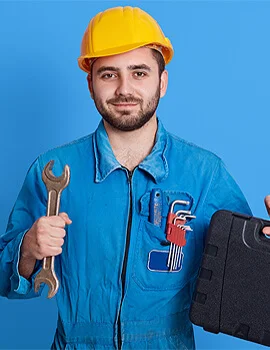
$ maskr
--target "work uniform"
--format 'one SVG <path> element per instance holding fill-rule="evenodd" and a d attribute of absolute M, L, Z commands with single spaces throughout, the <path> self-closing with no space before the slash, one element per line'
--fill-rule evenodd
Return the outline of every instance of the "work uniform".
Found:
<path fill-rule="evenodd" d="M 54 173 L 58 177 L 67 163 L 70 167 L 71 173 L 70 184 L 62 193 L 60 210 L 67 212 L 73 223 L 68 226 L 62 253 L 55 258 L 55 269 L 61 285 L 56 296 L 59 311 L 58 324 L 52 349 L 108 349 L 112 348 L 133 349 L 194 349 L 194 342 L 192 326 L 189 320 L 189 310 L 195 281 L 203 250 L 206 233 L 212 214 L 221 208 L 251 214 L 249 207 L 242 193 L 217 156 L 167 132 L 159 119 L 154 148 L 149 155 L 131 172 L 119 164 L 113 153 L 102 120 L 95 132 L 74 142 L 50 151 L 38 157 L 29 170 L 10 217 L 6 233 L 0 238 L 0 294 L 9 298 L 30 298 L 40 295 L 33 292 L 33 281 L 41 266 L 41 262 L 37 261 L 34 273 L 28 281 L 19 275 L 18 268 L 20 249 L 24 235 L 38 218 L 45 215 L 47 195 L 41 176 L 44 166 L 51 160 L 55 160 Z M 186 231 L 186 243 L 182 251 L 180 268 L 170 273 L 162 264 L 162 257 L 167 256 L 170 248 L 166 241 L 165 224 L 171 203 L 176 200 L 189 201 L 188 205 L 177 205 L 176 210 L 189 210 L 197 217 L 188 223 L 193 231 Z M 162 190 L 162 222 L 160 227 L 149 220 L 151 208 L 151 193 L 154 188 Z"/>

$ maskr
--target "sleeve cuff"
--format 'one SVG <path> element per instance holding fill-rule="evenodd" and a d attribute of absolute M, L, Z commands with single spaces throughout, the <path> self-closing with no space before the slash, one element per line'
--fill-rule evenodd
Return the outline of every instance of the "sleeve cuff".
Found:
<path fill-rule="evenodd" d="M 16 241 L 14 245 L 14 251 L 17 252 L 15 258 L 14 257 L 13 269 L 13 273 L 10 279 L 11 281 L 11 293 L 14 292 L 18 294 L 24 295 L 30 293 L 28 292 L 33 291 L 33 293 L 37 295 L 41 293 L 42 289 L 41 288 L 39 293 L 35 293 L 34 290 L 34 281 L 37 274 L 38 274 L 42 267 L 42 261 L 38 260 L 36 262 L 34 270 L 32 275 L 27 279 L 20 275 L 19 272 L 19 263 L 21 250 L 21 246 L 25 235 L 28 231 L 29 230 L 25 230 L 25 231 L 21 233 L 16 237 Z"/>

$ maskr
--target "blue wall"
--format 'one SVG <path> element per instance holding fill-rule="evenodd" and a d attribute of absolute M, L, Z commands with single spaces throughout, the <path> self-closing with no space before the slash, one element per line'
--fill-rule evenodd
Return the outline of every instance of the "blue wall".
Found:
<path fill-rule="evenodd" d="M 269 111 L 270 91 L 270 48 L 269 44 L 270 22 L 270 1 L 219 1 L 129 1 L 95 1 L 36 1 L 0 2 L 0 152 L 1 160 L 0 233 L 4 232 L 8 217 L 29 166 L 40 153 L 89 133 L 95 129 L 100 118 L 88 93 L 85 73 L 79 70 L 77 63 L 82 36 L 90 18 L 100 11 L 118 5 L 136 5 L 149 12 L 159 23 L 173 44 L 176 56 L 168 66 L 169 76 L 169 87 L 166 97 L 162 99 L 158 113 L 168 130 L 218 154 L 225 162 L 245 194 L 255 215 L 267 218 L 262 198 L 270 191 L 269 151 L 270 147 Z M 56 325 L 57 309 L 55 300 L 47 300 L 45 291 L 40 299 L 26 301 L 8 300 L 0 297 L 0 349 L 46 349 L 50 347 Z M 195 327 L 198 349 L 257 349 L 262 347 L 223 335 L 213 335 Z"/>

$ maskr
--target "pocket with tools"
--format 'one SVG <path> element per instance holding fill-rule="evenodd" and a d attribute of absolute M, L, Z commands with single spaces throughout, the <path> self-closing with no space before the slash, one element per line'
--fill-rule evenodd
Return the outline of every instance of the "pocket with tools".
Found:
<path fill-rule="evenodd" d="M 189 281 L 193 276 L 195 269 L 193 263 L 196 249 L 196 245 L 193 228 L 193 220 L 196 217 L 192 214 L 193 200 L 192 196 L 185 192 L 156 189 L 146 193 L 141 199 L 141 212 L 142 217 L 139 228 L 133 277 L 136 283 L 144 290 L 159 290 L 178 289 Z"/>

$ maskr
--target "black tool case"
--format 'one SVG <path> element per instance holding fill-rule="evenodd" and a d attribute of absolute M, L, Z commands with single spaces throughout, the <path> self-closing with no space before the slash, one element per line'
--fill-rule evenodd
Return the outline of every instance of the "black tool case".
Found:
<path fill-rule="evenodd" d="M 219 210 L 213 215 L 206 240 L 204 253 L 190 312 L 190 318 L 193 323 L 202 327 L 207 331 L 215 333 L 220 332 L 268 346 L 270 346 L 270 240 L 262 232 L 263 227 L 270 226 L 270 221 L 223 210 Z"/>

